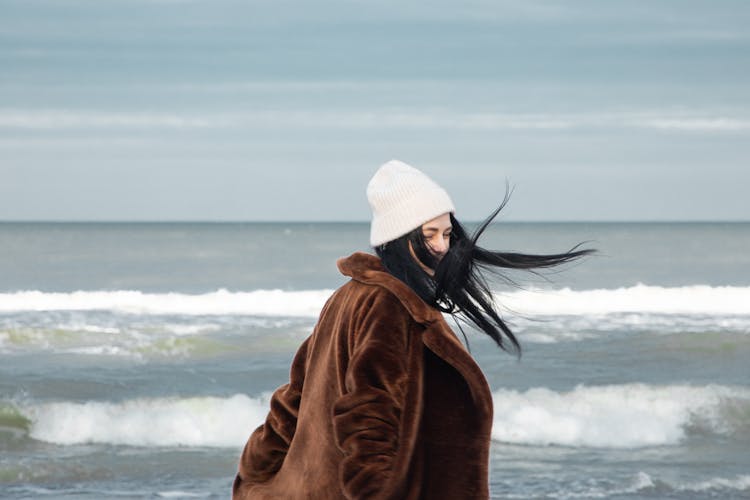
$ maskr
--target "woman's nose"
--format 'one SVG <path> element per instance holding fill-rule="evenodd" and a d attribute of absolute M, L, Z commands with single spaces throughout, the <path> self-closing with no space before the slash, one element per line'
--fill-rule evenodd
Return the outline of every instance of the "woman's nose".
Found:
<path fill-rule="evenodd" d="M 436 240 L 436 241 L 432 243 L 431 247 L 434 252 L 441 255 L 447 252 L 448 247 L 448 243 L 446 239 L 441 238 Z"/>

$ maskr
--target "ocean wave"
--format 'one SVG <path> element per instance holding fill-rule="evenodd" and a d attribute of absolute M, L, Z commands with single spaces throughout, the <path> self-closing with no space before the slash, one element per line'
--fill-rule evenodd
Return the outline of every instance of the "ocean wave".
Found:
<path fill-rule="evenodd" d="M 733 478 L 719 477 L 714 477 L 697 481 L 689 481 L 681 483 L 674 480 L 667 480 L 654 477 L 646 472 L 640 471 L 635 478 L 631 487 L 618 490 L 604 490 L 605 495 L 595 495 L 598 496 L 607 496 L 615 494 L 622 494 L 635 493 L 639 491 L 652 490 L 665 493 L 680 492 L 700 493 L 711 492 L 715 495 L 718 492 L 733 492 L 750 490 L 750 475 L 739 475 Z"/>
<path fill-rule="evenodd" d="M 188 315 L 192 316 L 213 315 L 240 315 L 306 317 L 317 317 L 323 305 L 333 290 L 286 291 L 278 290 L 259 290 L 248 292 L 231 292 L 224 289 L 215 291 L 203 294 L 165 293 L 147 293 L 129 290 L 113 291 L 77 291 L 65 293 L 33 291 L 24 291 L 0 294 L 0 312 L 59 311 L 112 311 L 131 314 L 152 315 Z"/>
<path fill-rule="evenodd" d="M 209 397 L 136 399 L 119 402 L 60 402 L 26 405 L 18 405 L 14 421 L 20 426 L 27 422 L 28 436 L 36 440 L 63 445 L 94 443 L 148 447 L 241 447 L 254 429 L 263 421 L 268 411 L 268 394 L 255 398 L 240 394 L 225 398 Z"/>
<path fill-rule="evenodd" d="M 604 481 L 591 478 L 589 481 L 583 482 L 572 480 L 564 480 L 557 488 L 551 487 L 549 491 L 541 490 L 538 485 L 530 489 L 535 491 L 523 491 L 526 485 L 519 485 L 517 480 L 506 480 L 500 485 L 495 484 L 495 490 L 500 490 L 501 498 L 518 499 L 527 499 L 550 498 L 560 499 L 583 498 L 606 498 L 632 495 L 645 490 L 654 489 L 654 480 L 647 473 L 639 472 L 633 478 L 625 478 L 624 482 L 608 480 Z"/>
<path fill-rule="evenodd" d="M 621 334 L 683 335 L 690 334 L 697 336 L 708 334 L 713 335 L 721 334 L 738 335 L 738 341 L 744 342 L 750 332 L 750 315 L 741 316 L 737 315 L 727 316 L 699 314 L 689 315 L 642 313 L 612 313 L 599 315 L 581 315 L 522 317 L 517 316 L 507 318 L 521 341 L 539 344 L 551 344 L 563 342 L 575 342 Z"/>
<path fill-rule="evenodd" d="M 501 489 L 502 498 L 524 499 L 547 498 L 563 499 L 580 498 L 597 498 L 628 497 L 642 493 L 644 498 L 677 498 L 688 494 L 690 498 L 694 498 L 692 494 L 697 493 L 706 494 L 713 498 L 718 498 L 727 495 L 731 498 L 736 498 L 736 493 L 750 490 L 750 475 L 739 475 L 733 478 L 719 477 L 711 477 L 696 481 L 679 482 L 674 479 L 666 480 L 639 470 L 634 476 L 614 481 L 610 478 L 604 480 L 596 478 L 585 482 L 572 480 L 562 481 L 557 488 L 551 487 L 548 492 L 537 488 L 532 492 L 518 491 L 525 489 L 515 481 L 506 481 L 499 485 L 495 484 L 495 490 Z"/>
<path fill-rule="evenodd" d="M 296 346 L 311 332 L 313 320 L 309 318 L 284 318 L 249 316 L 212 317 L 208 322 L 194 317 L 170 317 L 121 315 L 107 312 L 48 311 L 0 316 L 0 354 L 20 354 L 38 351 L 77 355 L 131 358 L 140 361 L 159 358 L 180 358 L 212 356 L 244 349 L 255 350 L 285 350 Z"/>
<path fill-rule="evenodd" d="M 673 287 L 650 286 L 639 284 L 635 286 L 613 289 L 598 289 L 575 291 L 568 288 L 557 290 L 523 290 L 497 295 L 497 301 L 505 308 L 519 314 L 542 315 L 598 315 L 618 313 L 637 313 L 699 315 L 750 315 L 750 287 L 697 285 L 693 286 Z"/>
<path fill-rule="evenodd" d="M 682 484 L 671 486 L 676 490 L 680 491 L 699 492 L 703 492 L 715 490 L 738 490 L 743 491 L 750 490 L 750 475 L 740 475 L 732 479 L 720 477 L 706 480 Z"/>
<path fill-rule="evenodd" d="M 298 291 L 269 290 L 241 291 L 233 292 L 221 289 L 204 294 L 164 293 L 147 293 L 135 290 L 54 292 L 24 291 L 0 294 L 0 311 L 5 313 L 31 311 L 112 311 L 124 313 L 148 315 L 245 315 L 264 316 L 317 317 L 323 305 L 332 293 L 330 289 Z M 649 286 L 640 284 L 632 287 L 612 289 L 572 290 L 568 288 L 556 290 L 530 289 L 497 294 L 497 301 L 505 309 L 514 313 L 533 316 L 598 315 L 637 313 L 676 315 L 750 315 L 750 287 L 696 285 L 680 287 Z"/>
<path fill-rule="evenodd" d="M 745 433 L 750 427 L 750 388 L 715 385 L 706 386 L 626 384 L 605 386 L 579 386 L 569 392 L 558 392 L 545 388 L 536 388 L 523 392 L 502 389 L 494 393 L 494 421 L 492 435 L 495 441 L 527 445 L 557 445 L 575 447 L 614 448 L 631 448 L 675 445 L 695 434 L 713 433 L 729 435 Z"/>
<path fill-rule="evenodd" d="M 0 437 L 4 434 L 16 439 L 27 435 L 31 427 L 31 420 L 20 410 L 11 403 L 0 401 Z"/>
<path fill-rule="evenodd" d="M 568 392 L 558 392 L 545 388 L 537 388 L 522 392 L 502 390 L 494 392 L 495 416 L 492 435 L 494 441 L 525 445 L 558 445 L 574 447 L 632 448 L 675 445 L 695 434 L 744 435 L 750 428 L 750 389 L 717 385 L 699 386 L 674 385 L 662 386 L 632 384 L 594 387 L 578 387 Z M 213 397 L 134 399 L 118 402 L 67 402 L 6 405 L 0 413 L 0 426 L 37 440 L 63 445 L 94 443 L 148 447 L 241 447 L 255 427 L 262 423 L 268 411 L 268 394 L 252 397 L 242 394 L 224 398 Z"/>
<path fill-rule="evenodd" d="M 184 358 L 194 355 L 208 354 L 231 350 L 233 346 L 225 346 L 210 336 L 198 335 L 198 332 L 212 330 L 195 328 L 194 334 L 175 333 L 170 329 L 139 330 L 135 329 L 99 328 L 89 325 L 85 328 L 57 325 L 50 328 L 23 326 L 11 328 L 0 328 L 0 353 L 7 354 L 40 351 L 91 356 L 123 357 L 143 360 L 147 358 L 174 357 Z"/>

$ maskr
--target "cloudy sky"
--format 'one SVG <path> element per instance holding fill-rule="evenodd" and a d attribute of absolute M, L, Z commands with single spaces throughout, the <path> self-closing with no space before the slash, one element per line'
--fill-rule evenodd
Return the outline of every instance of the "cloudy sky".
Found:
<path fill-rule="evenodd" d="M 502 199 L 507 180 L 515 189 L 504 220 L 750 220 L 750 2 L 719 0 L 570 1 L 496 0 L 409 2 L 395 1 L 117 0 L 0 0 L 0 220 L 367 220 L 370 216 L 363 189 L 378 165 L 394 157 L 420 167 L 449 190 L 463 219 L 479 220 Z"/>

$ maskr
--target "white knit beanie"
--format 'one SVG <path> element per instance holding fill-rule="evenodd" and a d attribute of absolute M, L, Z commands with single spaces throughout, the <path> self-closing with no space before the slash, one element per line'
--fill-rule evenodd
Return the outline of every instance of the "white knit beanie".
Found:
<path fill-rule="evenodd" d="M 398 160 L 391 160 L 380 167 L 369 182 L 367 188 L 367 196 L 372 212 L 370 243 L 374 247 L 396 239 L 419 227 L 423 224 L 443 214 L 456 212 L 453 203 L 445 190 L 419 170 Z"/>

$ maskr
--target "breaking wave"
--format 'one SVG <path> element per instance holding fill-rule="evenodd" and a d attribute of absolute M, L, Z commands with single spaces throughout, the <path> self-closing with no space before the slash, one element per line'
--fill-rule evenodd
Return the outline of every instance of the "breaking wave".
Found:
<path fill-rule="evenodd" d="M 579 386 L 568 392 L 558 392 L 545 388 L 534 388 L 524 392 L 501 390 L 494 393 L 494 412 L 493 439 L 501 442 L 528 445 L 556 445 L 576 447 L 629 448 L 676 445 L 694 433 L 740 434 L 750 429 L 750 389 L 717 385 L 706 386 L 626 384 L 603 386 Z"/>
<path fill-rule="evenodd" d="M 262 290 L 235 292 L 221 289 L 204 294 L 164 293 L 147 293 L 139 291 L 79 291 L 58 293 L 35 291 L 23 291 L 0 294 L 0 312 L 46 311 L 67 310 L 83 311 L 102 310 L 136 314 L 223 315 L 238 315 L 316 317 L 332 292 L 328 289 L 300 291 Z M 574 290 L 567 288 L 556 290 L 523 290 L 497 294 L 498 302 L 504 307 L 520 314 L 537 315 L 599 315 L 621 313 L 750 315 L 750 287 L 716 286 L 701 285 L 678 287 L 649 286 L 640 284 L 632 287 L 612 289 Z"/>
<path fill-rule="evenodd" d="M 536 388 L 523 392 L 500 390 L 494 393 L 494 419 L 492 435 L 494 441 L 525 445 L 558 445 L 574 447 L 630 448 L 675 445 L 695 434 L 745 435 L 750 429 L 750 388 L 715 385 L 699 386 L 629 384 L 591 387 L 581 386 L 567 392 L 558 392 L 545 388 Z M 42 441 L 63 445 L 94 443 L 148 447 L 241 447 L 253 429 L 262 423 L 268 411 L 268 393 L 253 398 L 242 393 L 229 397 L 206 397 L 135 399 L 118 402 L 60 402 L 29 404 L 0 404 L 0 429 Z"/>

